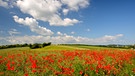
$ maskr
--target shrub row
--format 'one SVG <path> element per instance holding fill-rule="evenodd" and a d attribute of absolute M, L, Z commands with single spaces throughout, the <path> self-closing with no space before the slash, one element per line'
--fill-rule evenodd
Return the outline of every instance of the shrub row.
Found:
<path fill-rule="evenodd" d="M 16 44 L 8 45 L 4 45 L 0 46 L 0 50 L 1 49 L 13 48 L 18 47 L 30 47 L 31 49 L 40 48 L 51 45 L 51 42 L 47 43 L 44 42 L 43 44 L 39 43 L 30 44 L 24 43 L 26 44 Z"/>
<path fill-rule="evenodd" d="M 47 43 L 40 44 L 38 43 L 32 44 L 31 44 L 28 46 L 32 49 L 40 48 L 51 45 L 51 42 Z"/>

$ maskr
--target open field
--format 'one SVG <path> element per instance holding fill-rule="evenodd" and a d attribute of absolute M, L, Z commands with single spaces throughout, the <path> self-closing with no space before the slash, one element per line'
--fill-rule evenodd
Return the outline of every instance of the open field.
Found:
<path fill-rule="evenodd" d="M 135 51 L 131 50 L 118 49 L 110 48 L 98 47 L 90 46 L 86 46 L 82 45 L 78 46 L 58 45 L 53 45 L 42 48 L 36 49 L 31 49 L 27 47 L 21 48 L 4 49 L 0 50 L 0 76 L 134 76 L 135 74 Z"/>

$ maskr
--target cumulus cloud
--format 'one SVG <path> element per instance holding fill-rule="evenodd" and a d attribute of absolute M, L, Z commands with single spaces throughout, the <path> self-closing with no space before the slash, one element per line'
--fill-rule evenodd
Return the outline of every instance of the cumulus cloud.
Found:
<path fill-rule="evenodd" d="M 62 35 L 60 36 L 64 35 L 62 33 L 58 31 L 57 34 L 58 35 Z"/>
<path fill-rule="evenodd" d="M 8 8 L 8 3 L 2 0 L 0 0 L 0 6 L 7 8 Z"/>
<path fill-rule="evenodd" d="M 16 29 L 12 29 L 8 31 L 8 32 L 11 36 L 16 34 L 20 34 L 21 33 L 16 30 Z"/>
<path fill-rule="evenodd" d="M 26 36 L 17 36 L 3 37 L 5 38 L 0 37 L 0 42 L 1 40 L 12 44 L 23 43 L 43 43 L 41 42 L 46 41 L 59 44 L 62 43 L 76 43 L 91 44 L 109 44 L 114 42 L 115 43 L 120 42 L 119 38 L 123 36 L 123 34 L 113 35 L 115 36 L 106 35 L 102 37 L 98 38 L 92 38 L 82 37 L 78 36 L 78 37 L 73 36 L 61 33 L 62 32 L 57 32 L 58 35 L 56 36 L 44 36 L 40 35 L 36 36 L 34 35 L 30 36 L 24 35 Z"/>
<path fill-rule="evenodd" d="M 69 10 L 73 10 L 77 11 L 81 8 L 84 8 L 88 6 L 89 4 L 89 0 L 61 0 L 63 4 L 67 5 L 67 7 Z"/>
<path fill-rule="evenodd" d="M 37 34 L 44 35 L 52 35 L 54 33 L 52 31 L 44 27 L 39 26 L 37 21 L 35 20 L 37 19 L 26 17 L 25 19 L 21 18 L 20 18 L 17 16 L 13 16 L 15 22 L 20 23 L 18 24 L 22 24 L 29 27 L 32 32 L 36 32 Z"/>
<path fill-rule="evenodd" d="M 57 16 L 55 17 L 53 17 L 50 21 L 49 19 L 50 25 L 63 26 L 68 26 L 73 25 L 77 23 L 82 22 L 75 19 L 72 19 L 72 20 L 68 18 L 66 18 L 63 20 L 59 19 L 61 18 Z"/>
<path fill-rule="evenodd" d="M 0 6 L 4 7 L 5 8 L 12 8 L 17 4 L 14 2 L 18 0 L 0 0 Z"/>
<path fill-rule="evenodd" d="M 70 9 L 63 9 L 63 14 L 66 15 L 68 14 L 69 10 Z"/>
<path fill-rule="evenodd" d="M 30 43 L 43 43 L 43 40 L 49 40 L 50 38 L 50 36 L 46 36 L 46 37 L 40 35 L 36 36 L 32 35 L 33 36 L 29 36 L 25 35 L 26 36 L 17 36 L 7 37 L 8 40 L 7 41 L 12 44 L 17 44 Z"/>
<path fill-rule="evenodd" d="M 88 0 L 17 0 L 16 3 L 17 7 L 19 7 L 22 12 L 30 15 L 34 17 L 35 19 L 44 21 L 45 22 L 49 22 L 50 25 L 59 26 L 66 26 L 73 25 L 80 22 L 80 21 L 76 19 L 64 18 L 62 20 L 61 15 L 62 13 L 59 11 L 62 10 L 64 15 L 66 15 L 69 11 L 70 10 L 79 10 L 79 8 L 83 8 L 89 5 L 89 4 Z M 62 7 L 65 6 L 67 7 Z"/>
<path fill-rule="evenodd" d="M 95 39 L 96 43 L 99 42 L 99 43 L 103 43 L 114 42 L 119 38 L 123 36 L 123 34 L 118 34 L 114 36 L 108 35 L 106 35 L 100 38 Z"/>
<path fill-rule="evenodd" d="M 16 44 L 20 43 L 18 44 L 29 43 L 43 43 L 43 41 L 55 43 L 59 43 L 57 44 L 62 43 L 74 43 L 75 42 L 75 38 L 72 36 L 65 35 L 59 36 L 51 36 L 53 37 L 49 36 L 44 36 L 40 35 L 36 36 L 32 35 L 34 36 L 29 36 L 25 35 L 27 36 L 14 36 L 5 38 L 4 40 L 10 43 L 11 44 Z"/>

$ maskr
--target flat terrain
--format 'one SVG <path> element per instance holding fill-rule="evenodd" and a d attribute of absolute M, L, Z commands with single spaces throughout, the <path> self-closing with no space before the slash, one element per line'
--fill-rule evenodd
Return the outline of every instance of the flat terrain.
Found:
<path fill-rule="evenodd" d="M 98 51 L 103 50 L 107 49 L 106 50 L 110 49 L 111 51 L 111 49 L 116 50 L 123 50 L 125 49 L 114 48 L 100 47 L 93 46 L 83 45 L 49 45 L 51 46 L 47 46 L 43 48 L 33 49 L 28 48 L 30 47 L 24 47 L 12 48 L 4 49 L 0 49 L 0 55 L 2 55 L 6 53 L 13 53 L 28 52 L 32 52 L 30 53 L 37 52 L 48 52 L 48 51 L 52 52 L 56 51 L 54 52 L 59 51 L 67 51 L 82 50 L 94 50 L 92 51 L 97 50 L 95 51 L 100 50 Z"/>
<path fill-rule="evenodd" d="M 118 48 L 114 48 L 100 47 L 93 46 L 83 45 L 49 45 L 51 46 L 47 46 L 43 48 L 33 49 L 28 48 L 30 47 L 24 47 L 12 48 L 4 49 L 0 49 L 0 51 L 54 51 L 67 50 L 95 50 L 108 49 L 120 49 Z"/>
<path fill-rule="evenodd" d="M 17 48 L 1 49 L 0 52 L 0 76 L 126 76 L 134 76 L 135 74 L 135 51 L 126 49 L 113 48 L 99 47 L 84 45 L 52 45 L 42 48 L 35 49 L 31 49 L 28 47 Z"/>

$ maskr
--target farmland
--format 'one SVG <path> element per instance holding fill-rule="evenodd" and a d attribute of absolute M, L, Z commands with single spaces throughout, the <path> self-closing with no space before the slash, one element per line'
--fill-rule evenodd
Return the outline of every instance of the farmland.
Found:
<path fill-rule="evenodd" d="M 86 46 L 82 45 L 78 46 L 58 45 L 53 45 L 42 48 L 36 49 L 31 49 L 27 47 L 19 48 L 1 49 L 0 52 L 0 76 L 134 76 L 135 74 L 135 51 L 129 49 L 107 48 L 102 47 Z"/>

